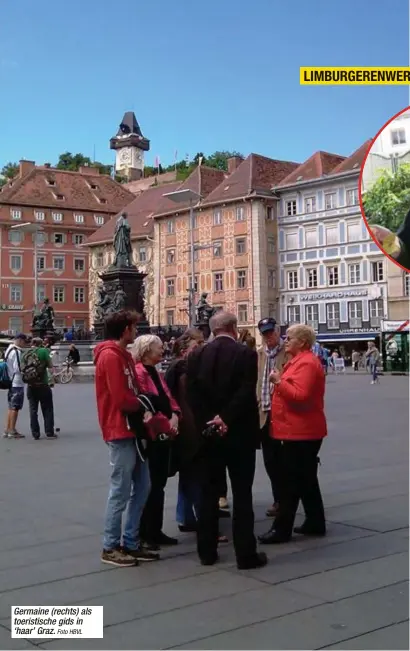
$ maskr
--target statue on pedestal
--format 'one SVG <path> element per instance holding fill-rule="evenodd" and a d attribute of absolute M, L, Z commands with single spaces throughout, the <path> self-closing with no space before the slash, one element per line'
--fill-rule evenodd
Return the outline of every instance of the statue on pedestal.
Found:
<path fill-rule="evenodd" d="M 113 302 L 103 286 L 99 288 L 99 296 L 98 300 L 96 304 L 96 321 L 99 322 L 104 320 L 107 316 L 115 311 L 114 308 Z"/>
<path fill-rule="evenodd" d="M 32 329 L 33 329 L 45 332 L 54 332 L 54 310 L 50 303 L 49 299 L 45 297 L 43 304 L 40 309 L 40 312 L 35 313 L 33 317 L 32 324 Z"/>
<path fill-rule="evenodd" d="M 125 309 L 126 302 L 127 300 L 127 296 L 126 294 L 120 285 L 118 285 L 115 291 L 114 297 L 113 300 L 114 307 L 114 311 L 119 311 Z"/>
<path fill-rule="evenodd" d="M 131 231 L 128 221 L 126 212 L 123 212 L 117 220 L 114 235 L 113 243 L 115 252 L 115 257 L 111 268 L 126 268 L 133 267 L 132 260 Z"/>
<path fill-rule="evenodd" d="M 202 293 L 197 305 L 196 304 L 197 320 L 198 324 L 208 324 L 210 319 L 213 315 L 215 313 L 215 309 L 207 302 L 207 298 L 208 294 L 206 293 Z"/>

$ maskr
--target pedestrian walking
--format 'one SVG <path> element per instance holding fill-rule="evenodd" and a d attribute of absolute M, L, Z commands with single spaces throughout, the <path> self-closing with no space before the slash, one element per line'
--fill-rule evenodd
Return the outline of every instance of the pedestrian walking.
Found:
<path fill-rule="evenodd" d="M 26 437 L 22 434 L 16 429 L 19 412 L 22 410 L 24 403 L 24 384 L 21 372 L 21 358 L 22 352 L 27 344 L 27 337 L 24 333 L 20 333 L 15 336 L 14 340 L 8 347 L 5 353 L 4 360 L 7 365 L 7 373 L 10 385 L 7 396 L 8 406 L 7 416 L 3 438 L 16 439 L 21 439 Z"/>
<path fill-rule="evenodd" d="M 379 361 L 380 357 L 380 353 L 376 346 L 374 342 L 368 342 L 368 349 L 366 352 L 366 357 L 368 361 L 370 372 L 372 377 L 371 384 L 374 385 L 379 383 L 378 373 L 377 372 L 377 368 Z"/>

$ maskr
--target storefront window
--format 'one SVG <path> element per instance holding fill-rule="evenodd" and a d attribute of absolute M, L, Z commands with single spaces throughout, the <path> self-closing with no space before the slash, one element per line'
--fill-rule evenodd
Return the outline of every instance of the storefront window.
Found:
<path fill-rule="evenodd" d="M 387 332 L 382 335 L 382 345 L 383 365 L 385 372 L 408 373 L 409 369 L 409 332 L 397 332 L 393 333 Z"/>

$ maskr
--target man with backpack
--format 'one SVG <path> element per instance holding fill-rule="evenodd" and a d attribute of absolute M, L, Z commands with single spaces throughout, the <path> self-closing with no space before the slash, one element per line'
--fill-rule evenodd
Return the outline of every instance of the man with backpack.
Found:
<path fill-rule="evenodd" d="M 33 338 L 32 343 L 32 347 L 23 353 L 21 361 L 21 370 L 23 382 L 27 384 L 27 398 L 29 402 L 30 414 L 30 426 L 32 435 L 35 440 L 40 439 L 40 427 L 38 417 L 39 404 L 43 415 L 45 434 L 47 439 L 55 439 L 59 437 L 55 434 L 54 423 L 54 416 L 53 397 L 49 377 L 49 371 L 52 367 L 52 362 L 49 349 L 44 346 L 42 339 L 38 338 Z"/>
<path fill-rule="evenodd" d="M 5 424 L 4 438 L 20 439 L 25 437 L 16 430 L 16 426 L 19 412 L 22 408 L 24 403 L 24 385 L 21 372 L 21 359 L 22 351 L 27 343 L 27 337 L 22 333 L 16 335 L 14 340 L 7 349 L 2 363 L 0 369 L 0 388 L 8 389 L 8 408 L 6 426 Z"/>

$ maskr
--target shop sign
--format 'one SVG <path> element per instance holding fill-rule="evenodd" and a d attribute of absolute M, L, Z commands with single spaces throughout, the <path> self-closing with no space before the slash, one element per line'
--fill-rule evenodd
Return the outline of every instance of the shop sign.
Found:
<path fill-rule="evenodd" d="M 362 289 L 360 290 L 348 290 L 336 292 L 328 292 L 308 294 L 301 294 L 300 299 L 302 301 L 309 301 L 325 299 L 333 299 L 353 297 L 364 296 L 368 295 L 368 289 Z"/>
<path fill-rule="evenodd" d="M 6 304 L 2 304 L 1 306 L 1 310 L 8 311 L 6 310 L 13 311 L 19 311 L 24 309 L 24 306 L 22 305 L 12 304 L 8 305 Z"/>
<path fill-rule="evenodd" d="M 381 321 L 381 330 L 384 332 L 396 332 L 394 331 L 403 332 L 409 332 L 409 321 L 402 321 L 399 320 L 395 321 Z"/>
<path fill-rule="evenodd" d="M 378 333 L 380 329 L 376 328 L 349 328 L 347 329 L 342 329 L 341 328 L 340 333 Z"/>

